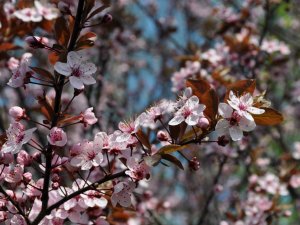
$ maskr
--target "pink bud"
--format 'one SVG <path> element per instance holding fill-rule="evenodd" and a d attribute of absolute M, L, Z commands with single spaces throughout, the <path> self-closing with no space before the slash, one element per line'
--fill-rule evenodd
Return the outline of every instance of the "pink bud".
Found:
<path fill-rule="evenodd" d="M 24 179 L 23 179 L 25 183 L 29 183 L 32 179 L 32 174 L 29 172 L 27 172 L 23 174 Z"/>
<path fill-rule="evenodd" d="M 25 110 L 18 106 L 14 106 L 10 108 L 9 111 L 9 115 L 14 119 L 17 121 L 18 121 L 25 117 L 26 113 L 25 115 Z"/>
<path fill-rule="evenodd" d="M 93 111 L 93 107 L 86 109 L 84 113 L 81 114 L 82 118 L 82 122 L 84 123 L 84 126 L 91 125 L 95 124 L 98 120 L 95 116 L 94 112 L 91 111 Z"/>
<path fill-rule="evenodd" d="M 215 192 L 218 192 L 216 193 L 223 191 L 223 186 L 219 184 L 217 184 L 214 188 Z"/>
<path fill-rule="evenodd" d="M 56 127 L 54 127 L 50 130 L 50 134 L 47 136 L 48 142 L 52 145 L 61 147 L 65 145 L 66 145 L 67 141 L 67 137 L 65 132 L 60 128 Z"/>
<path fill-rule="evenodd" d="M 21 165 L 27 166 L 31 165 L 32 161 L 32 158 L 26 151 L 22 150 L 18 153 L 17 160 L 17 162 Z"/>
<path fill-rule="evenodd" d="M 200 166 L 200 164 L 199 160 L 195 157 L 193 157 L 189 162 L 189 168 L 195 171 L 199 170 Z"/>
<path fill-rule="evenodd" d="M 168 141 L 169 139 L 169 137 L 167 133 L 163 131 L 160 130 L 159 132 L 158 130 L 157 137 L 160 141 Z"/>
<path fill-rule="evenodd" d="M 202 116 L 199 120 L 197 125 L 202 129 L 207 129 L 209 125 L 209 122 L 207 118 L 203 117 Z"/>

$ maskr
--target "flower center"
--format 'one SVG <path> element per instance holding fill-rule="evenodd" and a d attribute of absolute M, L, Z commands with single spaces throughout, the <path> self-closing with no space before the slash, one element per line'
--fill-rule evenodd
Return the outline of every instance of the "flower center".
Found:
<path fill-rule="evenodd" d="M 72 75 L 76 77 L 80 77 L 82 74 L 82 73 L 79 67 L 75 68 L 73 68 L 72 71 Z"/>
<path fill-rule="evenodd" d="M 89 152 L 88 154 L 88 158 L 89 160 L 93 160 L 95 158 L 96 154 L 95 152 Z"/>
<path fill-rule="evenodd" d="M 231 118 L 228 119 L 229 122 L 231 126 L 237 125 L 241 118 L 241 116 L 235 111 L 234 113 L 233 111 Z"/>
<path fill-rule="evenodd" d="M 188 108 L 184 108 L 183 111 L 182 115 L 186 118 L 192 114 L 192 111 Z"/>
<path fill-rule="evenodd" d="M 22 134 L 22 133 L 16 136 L 16 143 L 18 143 L 18 144 L 24 139 L 25 135 L 26 134 Z"/>
<path fill-rule="evenodd" d="M 241 111 L 246 111 L 247 107 L 245 104 L 241 103 L 240 103 L 238 107 Z"/>
<path fill-rule="evenodd" d="M 52 140 L 57 141 L 61 141 L 62 140 L 62 136 L 61 131 L 54 131 L 54 132 L 51 136 Z"/>

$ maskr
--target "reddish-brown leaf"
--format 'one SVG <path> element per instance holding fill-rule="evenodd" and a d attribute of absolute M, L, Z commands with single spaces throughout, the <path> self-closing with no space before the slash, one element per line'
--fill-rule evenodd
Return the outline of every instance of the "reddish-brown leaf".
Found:
<path fill-rule="evenodd" d="M 2 134 L 0 136 L 0 150 L 2 148 L 3 144 L 7 141 L 7 137 L 6 133 Z"/>
<path fill-rule="evenodd" d="M 51 105 L 48 99 L 44 96 L 42 97 L 38 97 L 38 103 L 39 103 L 41 107 L 41 111 L 46 118 L 46 119 L 50 121 L 51 120 L 54 113 L 53 107 Z"/>
<path fill-rule="evenodd" d="M 237 95 L 240 96 L 244 94 L 244 93 L 248 93 L 253 94 L 254 91 L 256 87 L 256 83 L 255 80 L 251 79 L 247 79 L 249 80 L 241 80 L 233 83 L 227 86 L 227 90 L 225 98 L 225 100 L 227 100 L 229 96 L 229 92 L 232 91 Z"/>
<path fill-rule="evenodd" d="M 212 89 L 211 88 L 210 84 L 206 81 L 202 79 L 198 79 L 196 80 L 192 79 L 188 79 L 186 82 L 186 86 L 189 87 L 191 87 L 193 91 L 193 94 L 200 98 L 200 96 L 210 89 Z"/>
<path fill-rule="evenodd" d="M 105 9 L 109 7 L 109 6 L 110 5 L 107 4 L 103 5 L 99 7 L 94 10 L 88 15 L 87 20 L 91 18 L 101 12 Z"/>
<path fill-rule="evenodd" d="M 170 144 L 170 145 L 163 146 L 158 152 L 158 154 L 170 154 L 170 153 L 178 151 L 183 149 L 187 146 L 183 145 Z"/>
<path fill-rule="evenodd" d="M 149 150 L 151 150 L 151 145 L 149 139 L 140 128 L 136 134 L 137 137 L 142 144 Z"/>
<path fill-rule="evenodd" d="M 218 112 L 218 108 L 219 100 L 215 90 L 211 88 L 211 89 L 206 92 L 202 95 L 200 99 L 201 103 L 205 105 L 206 107 L 206 109 L 204 111 L 205 115 L 211 119 L 211 120 L 215 120 L 216 116 Z"/>
<path fill-rule="evenodd" d="M 4 42 L 6 43 L 1 43 L 0 46 L 0 52 L 2 51 L 6 51 L 13 50 L 21 48 L 20 47 L 8 42 Z"/>
<path fill-rule="evenodd" d="M 163 154 L 161 155 L 162 159 L 166 160 L 172 163 L 178 167 L 179 168 L 183 170 L 184 170 L 184 168 L 182 164 L 175 156 L 168 154 Z"/>
<path fill-rule="evenodd" d="M 36 73 L 44 77 L 45 78 L 46 78 L 51 81 L 53 81 L 53 79 L 54 79 L 52 74 L 48 71 L 44 69 L 36 67 L 30 67 L 30 69 L 31 69 Z"/>
<path fill-rule="evenodd" d="M 60 17 L 56 19 L 55 26 L 55 32 L 56 38 L 59 44 L 65 47 L 67 47 L 69 41 L 70 35 L 69 25 L 64 17 Z"/>
<path fill-rule="evenodd" d="M 80 116 L 76 115 L 76 116 L 74 115 L 64 114 L 64 116 L 60 118 L 58 124 L 59 126 L 63 126 L 69 124 L 71 124 L 77 122 L 81 119 L 81 116 L 79 115 Z"/>
<path fill-rule="evenodd" d="M 260 115 L 252 115 L 256 124 L 259 125 L 276 125 L 282 123 L 284 119 L 281 113 L 271 108 L 261 108 L 265 110 L 265 113 L 264 113 Z"/>
<path fill-rule="evenodd" d="M 48 58 L 51 64 L 54 65 L 59 59 L 59 55 L 55 52 L 50 52 L 48 56 Z"/>

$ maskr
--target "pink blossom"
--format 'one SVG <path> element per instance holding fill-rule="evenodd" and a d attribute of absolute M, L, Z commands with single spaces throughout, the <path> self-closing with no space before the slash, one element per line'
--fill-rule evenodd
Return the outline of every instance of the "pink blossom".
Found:
<path fill-rule="evenodd" d="M 27 166 L 31 165 L 32 161 L 32 156 L 27 153 L 26 151 L 22 150 L 18 153 L 17 160 L 17 161 L 20 165 Z"/>
<path fill-rule="evenodd" d="M 41 5 L 43 4 L 39 1 L 34 1 L 35 9 L 36 7 L 37 12 L 41 15 L 47 20 L 51 20 L 56 19 L 59 15 L 59 10 L 52 5 L 50 4 Z"/>
<path fill-rule="evenodd" d="M 6 221 L 6 224 L 9 225 L 7 224 L 12 225 L 27 225 L 27 224 L 25 220 L 21 215 L 17 214 L 15 215 L 10 219 L 8 220 L 10 221 Z"/>
<path fill-rule="evenodd" d="M 119 203 L 121 206 L 125 207 L 129 207 L 131 204 L 131 200 L 132 192 L 135 188 L 135 184 L 131 181 L 127 181 L 129 182 L 120 182 L 114 186 L 114 191 L 111 197 L 111 200 L 114 207 Z"/>
<path fill-rule="evenodd" d="M 19 165 L 14 166 L 16 167 L 12 167 L 8 173 L 5 178 L 5 181 L 11 183 L 19 183 L 23 178 L 23 173 L 24 169 L 23 166 Z"/>
<path fill-rule="evenodd" d="M 30 77 L 32 72 L 30 71 L 29 66 L 30 62 L 31 54 L 27 54 L 25 58 L 24 56 L 18 67 L 12 70 L 12 76 L 7 84 L 12 87 L 15 88 L 24 86 L 28 81 L 28 80 Z"/>
<path fill-rule="evenodd" d="M 136 181 L 138 181 L 144 179 L 144 178 L 149 179 L 150 175 L 150 169 L 149 167 L 144 161 L 140 163 L 139 164 L 138 160 L 135 158 L 132 157 L 127 160 L 127 166 L 129 170 L 129 171 L 124 172 L 128 175 L 133 179 Z"/>
<path fill-rule="evenodd" d="M 291 185 L 291 187 L 295 188 L 295 189 L 300 187 L 300 174 L 297 174 L 293 175 L 290 179 L 289 184 Z"/>
<path fill-rule="evenodd" d="M 20 123 L 19 122 L 15 122 L 11 124 L 6 133 L 7 137 L 7 141 L 3 144 L 1 151 L 5 153 L 12 152 L 10 153 L 14 154 L 18 153 L 23 145 L 30 141 L 33 135 L 33 133 L 36 129 L 37 128 L 33 128 L 25 131 L 25 130 L 24 126 Z"/>
<path fill-rule="evenodd" d="M 79 154 L 72 158 L 70 162 L 72 166 L 79 167 L 83 170 L 88 170 L 92 168 L 94 166 L 99 166 L 103 161 L 103 156 L 101 152 L 103 146 L 103 142 L 101 138 L 101 137 L 96 135 L 94 141 L 92 142 L 85 140 L 81 143 L 80 144 Z"/>
<path fill-rule="evenodd" d="M 9 109 L 9 114 L 15 121 L 19 121 L 20 120 L 24 117 L 25 117 L 26 113 L 25 115 L 25 110 L 18 106 L 14 106 Z"/>
<path fill-rule="evenodd" d="M 195 96 L 191 96 L 187 101 L 175 114 L 175 115 L 173 119 L 169 121 L 169 125 L 174 126 L 179 124 L 183 122 L 184 120 L 188 125 L 192 126 L 196 125 L 198 122 L 199 118 L 203 116 L 203 112 L 205 108 L 205 105 L 201 104 L 199 104 L 199 99 Z"/>
<path fill-rule="evenodd" d="M 244 95 L 239 98 L 231 91 L 230 90 L 228 104 L 240 114 L 241 116 L 253 121 L 253 118 L 251 114 L 262 114 L 266 111 L 252 106 L 253 104 L 253 97 L 248 93 Z"/>
<path fill-rule="evenodd" d="M 38 22 L 42 21 L 42 17 L 39 13 L 35 8 L 23 8 L 25 9 L 18 10 L 14 12 L 14 16 L 23 21 L 24 22 Z"/>
<path fill-rule="evenodd" d="M 53 127 L 50 131 L 49 136 L 48 134 L 47 139 L 51 145 L 62 147 L 62 146 L 66 145 L 67 141 L 67 137 L 65 132 L 60 128 L 56 127 Z"/>
<path fill-rule="evenodd" d="M 139 125 L 144 127 L 148 127 L 151 129 L 155 129 L 157 126 L 159 120 L 163 120 L 163 119 L 165 115 L 174 111 L 175 105 L 173 102 L 165 100 L 163 100 L 159 102 L 159 103 L 152 107 L 147 110 L 140 115 L 137 119 L 139 121 Z"/>
<path fill-rule="evenodd" d="M 91 125 L 95 124 L 98 120 L 95 116 L 94 112 L 91 111 L 93 111 L 93 107 L 89 107 L 91 108 L 86 109 L 84 113 L 81 113 L 82 119 L 83 124 L 84 122 L 84 126 Z"/>
<path fill-rule="evenodd" d="M 102 196 L 99 192 L 92 190 L 88 191 L 84 192 L 86 193 L 80 195 L 81 198 L 78 203 L 82 208 L 95 207 L 105 208 L 108 202 L 107 199 Z"/>
<path fill-rule="evenodd" d="M 218 108 L 219 113 L 223 118 L 218 121 L 216 125 L 216 130 L 218 135 L 220 136 L 224 135 L 229 132 L 230 135 L 233 141 L 241 140 L 243 136 L 243 131 L 248 131 L 246 132 L 252 131 L 255 127 L 256 126 L 255 122 L 244 117 L 243 117 L 231 108 L 228 104 L 224 103 L 220 103 L 219 106 L 219 110 Z"/>
<path fill-rule="evenodd" d="M 84 88 L 84 84 L 87 85 L 95 84 L 97 82 L 96 81 L 91 75 L 95 73 L 97 69 L 95 65 L 93 63 L 89 63 L 83 60 L 83 56 L 80 54 L 76 52 L 73 51 L 68 53 L 67 59 L 67 63 L 59 62 L 58 62 L 54 65 L 54 69 L 59 73 L 62 75 L 70 77 L 69 78 L 69 80 L 72 86 L 77 89 L 82 89 Z"/>

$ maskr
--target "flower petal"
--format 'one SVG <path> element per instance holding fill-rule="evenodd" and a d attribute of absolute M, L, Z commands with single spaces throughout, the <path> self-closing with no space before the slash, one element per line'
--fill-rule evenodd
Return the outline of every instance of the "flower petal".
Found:
<path fill-rule="evenodd" d="M 255 122 L 251 120 L 247 120 L 246 118 L 241 118 L 241 120 L 239 122 L 239 126 L 243 131 L 247 131 L 248 132 L 254 130 L 254 129 L 256 126 Z"/>
<path fill-rule="evenodd" d="M 231 137 L 233 141 L 237 141 L 242 139 L 243 135 L 243 133 L 241 129 L 237 126 L 233 126 L 229 128 L 229 132 Z"/>
<path fill-rule="evenodd" d="M 77 89 L 83 89 L 84 87 L 82 80 L 76 77 L 72 76 L 69 78 L 69 79 L 72 86 Z"/>
<path fill-rule="evenodd" d="M 216 125 L 216 128 L 215 129 L 219 137 L 220 136 L 221 136 L 227 133 L 228 129 L 230 126 L 229 122 L 227 120 L 223 119 L 222 119 L 218 121 Z"/>
<path fill-rule="evenodd" d="M 224 118 L 231 118 L 233 111 L 233 110 L 228 104 L 224 103 L 220 103 L 218 109 L 219 114 Z"/>
<path fill-rule="evenodd" d="M 247 110 L 249 112 L 252 114 L 263 114 L 265 111 L 266 110 L 254 107 L 248 107 Z"/>
<path fill-rule="evenodd" d="M 169 125 L 174 126 L 175 126 L 183 122 L 184 121 L 184 117 L 180 115 L 178 115 L 173 118 L 173 119 L 169 121 Z"/>
<path fill-rule="evenodd" d="M 96 64 L 90 63 L 83 63 L 80 67 L 84 73 L 86 75 L 90 75 L 94 74 L 97 70 L 96 66 L 94 65 Z"/>
<path fill-rule="evenodd" d="M 72 70 L 68 64 L 67 63 L 57 62 L 56 63 L 54 66 L 55 71 L 56 71 L 60 74 L 66 76 L 70 76 L 72 72 Z"/>
<path fill-rule="evenodd" d="M 77 67 L 81 65 L 79 64 L 81 64 L 83 60 L 83 56 L 80 54 L 76 52 L 72 51 L 68 53 L 67 58 L 67 62 L 69 65 L 69 66 L 73 68 L 73 67 Z"/>
<path fill-rule="evenodd" d="M 81 76 L 81 79 L 84 84 L 89 85 L 97 83 L 96 82 L 96 80 L 91 76 Z"/>

